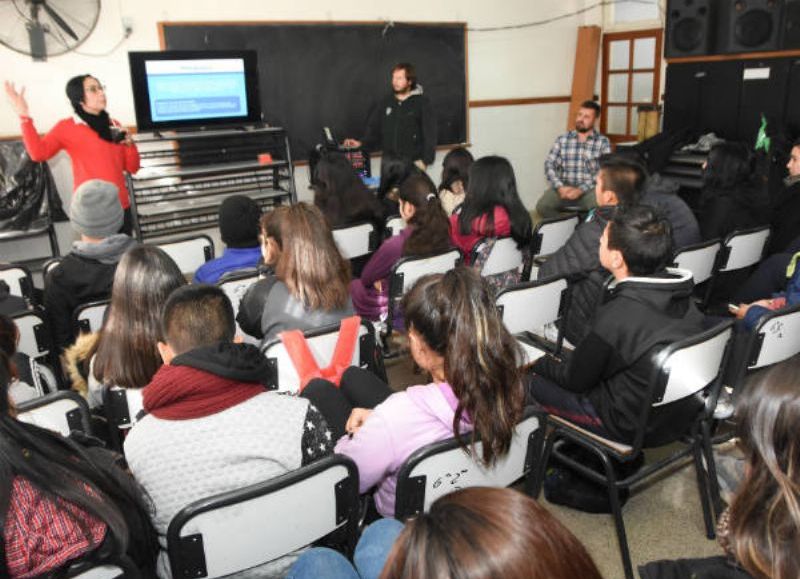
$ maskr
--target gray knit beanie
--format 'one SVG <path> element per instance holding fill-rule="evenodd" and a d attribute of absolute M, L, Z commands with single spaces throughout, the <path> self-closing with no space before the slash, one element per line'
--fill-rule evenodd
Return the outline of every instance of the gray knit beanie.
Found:
<path fill-rule="evenodd" d="M 78 187 L 73 196 L 70 208 L 70 218 L 72 226 L 76 231 L 89 237 L 104 238 L 118 233 L 123 224 L 124 213 L 118 197 L 118 189 L 116 185 L 107 181 L 96 179 L 85 182 Z"/>

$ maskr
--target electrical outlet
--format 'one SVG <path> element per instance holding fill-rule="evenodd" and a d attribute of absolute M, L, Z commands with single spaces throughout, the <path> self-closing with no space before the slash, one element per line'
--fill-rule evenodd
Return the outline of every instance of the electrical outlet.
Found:
<path fill-rule="evenodd" d="M 130 36 L 133 31 L 133 21 L 131 17 L 122 17 L 121 21 L 124 32 L 126 37 Z"/>

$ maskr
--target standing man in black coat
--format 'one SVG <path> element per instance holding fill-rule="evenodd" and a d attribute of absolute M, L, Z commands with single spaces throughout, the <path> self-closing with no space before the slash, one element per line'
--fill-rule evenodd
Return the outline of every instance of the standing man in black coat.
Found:
<path fill-rule="evenodd" d="M 409 63 L 398 63 L 392 70 L 392 93 L 386 96 L 375 108 L 369 118 L 366 133 L 362 140 L 347 138 L 343 143 L 345 147 L 365 147 L 371 150 L 381 149 L 383 154 L 396 154 L 412 161 L 422 170 L 434 162 L 437 139 L 436 118 L 430 101 L 423 93 L 423 86 L 418 83 L 414 66 Z"/>

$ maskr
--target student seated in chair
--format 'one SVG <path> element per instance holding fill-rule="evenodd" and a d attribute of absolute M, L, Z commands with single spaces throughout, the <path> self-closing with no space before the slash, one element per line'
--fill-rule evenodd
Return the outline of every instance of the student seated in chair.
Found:
<path fill-rule="evenodd" d="M 800 439 L 797 435 L 797 426 L 800 421 L 800 357 L 796 356 L 772 368 L 760 379 L 747 385 L 737 403 L 736 414 L 738 445 L 744 455 L 744 475 L 727 509 L 718 520 L 717 539 L 724 553 L 716 557 L 653 562 L 639 568 L 641 579 L 674 579 L 690 577 L 698 579 L 793 579 L 800 576 L 800 489 L 800 472 L 796 467 L 800 458 Z"/>
<path fill-rule="evenodd" d="M 543 279 L 553 276 L 572 276 L 576 278 L 573 284 L 569 311 L 563 331 L 567 340 L 577 345 L 588 333 L 590 321 L 597 307 L 602 291 L 602 285 L 608 274 L 599 261 L 598 252 L 601 236 L 609 221 L 613 218 L 618 206 L 635 206 L 646 178 L 644 167 L 630 158 L 618 155 L 606 155 L 600 158 L 600 169 L 596 180 L 595 193 L 597 208 L 591 212 L 585 222 L 578 227 L 564 245 L 540 266 L 538 278 Z"/>
<path fill-rule="evenodd" d="M 432 376 L 429 384 L 413 386 L 396 393 L 362 369 L 352 368 L 344 372 L 338 388 L 323 379 L 311 380 L 303 392 L 325 416 L 338 438 L 335 451 L 353 459 L 359 469 L 360 491 L 364 493 L 375 487 L 375 508 L 383 516 L 394 516 L 397 476 L 402 465 L 414 451 L 430 443 L 457 437 L 465 449 L 474 447 L 476 435 L 482 438 L 482 451 L 474 456 L 481 464 L 492 465 L 509 452 L 516 425 L 522 417 L 524 401 L 523 385 L 516 361 L 520 356 L 516 342 L 504 326 L 487 283 L 471 268 L 459 267 L 444 274 L 422 276 L 404 297 L 403 307 L 411 354 L 416 364 Z"/>
<path fill-rule="evenodd" d="M 652 354 L 660 347 L 702 331 L 703 317 L 692 302 L 693 275 L 689 271 L 665 268 L 672 254 L 670 224 L 646 206 L 619 209 L 605 228 L 600 240 L 599 257 L 602 266 L 612 273 L 613 278 L 585 336 L 568 359 L 561 360 L 547 354 L 532 365 L 534 374 L 529 385 L 529 394 L 551 414 L 562 416 L 599 435 L 630 443 L 642 412 L 651 404 L 646 397 L 653 368 Z M 664 406 L 651 412 L 645 444 L 659 444 L 683 433 L 687 424 L 695 415 L 685 406 L 696 404 L 694 398 Z"/>
<path fill-rule="evenodd" d="M 194 275 L 193 283 L 216 283 L 227 274 L 238 272 L 256 271 L 257 266 L 261 259 L 261 247 L 259 241 L 259 222 L 261 211 L 257 203 L 251 198 L 245 195 L 235 195 L 225 199 L 220 206 L 218 220 L 221 239 L 225 243 L 226 247 L 222 256 L 207 262 L 197 269 Z"/>
<path fill-rule="evenodd" d="M 263 345 L 275 338 L 281 331 L 298 329 L 304 331 L 336 323 L 353 314 L 353 307 L 349 292 L 350 263 L 342 257 L 320 210 L 306 203 L 298 203 L 294 205 L 278 207 L 261 218 L 261 238 L 264 263 L 272 269 L 263 273 L 261 279 L 250 286 L 240 302 L 237 321 L 244 332 L 261 340 Z"/>
<path fill-rule="evenodd" d="M 123 224 L 124 212 L 119 200 L 117 186 L 110 182 L 99 180 L 90 180 L 83 183 L 74 193 L 69 211 L 71 225 L 80 235 L 80 240 L 73 243 L 71 251 L 47 274 L 44 285 L 44 304 L 55 345 L 59 353 L 74 342 L 74 332 L 72 322 L 74 309 L 79 305 L 109 297 L 117 265 L 125 252 L 138 243 L 125 233 L 118 233 Z"/>
<path fill-rule="evenodd" d="M 307 464 L 332 452 L 333 441 L 323 418 L 306 399 L 266 391 L 263 385 L 270 375 L 267 360 L 255 346 L 234 342 L 235 327 L 231 303 L 221 289 L 206 285 L 190 285 L 175 290 L 165 304 L 162 320 L 164 341 L 157 344 L 164 363 L 143 393 L 144 410 L 148 413 L 129 434 L 124 445 L 129 467 L 152 501 L 152 517 L 164 550 L 168 524 L 180 510 L 194 501 L 270 479 Z M 277 559 L 256 572 L 261 577 L 280 575 L 294 558 Z M 157 574 L 162 577 L 171 576 L 166 551 L 161 552 Z"/>

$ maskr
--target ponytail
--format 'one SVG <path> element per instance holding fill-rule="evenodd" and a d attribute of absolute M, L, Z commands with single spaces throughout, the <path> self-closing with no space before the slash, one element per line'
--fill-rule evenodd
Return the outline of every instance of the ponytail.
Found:
<path fill-rule="evenodd" d="M 425 255 L 444 251 L 450 247 L 449 220 L 436 195 L 434 184 L 426 174 L 420 173 L 411 176 L 404 181 L 398 193 L 399 199 L 412 204 L 415 208 L 415 212 L 408 222 L 413 230 L 403 246 L 403 255 Z"/>

